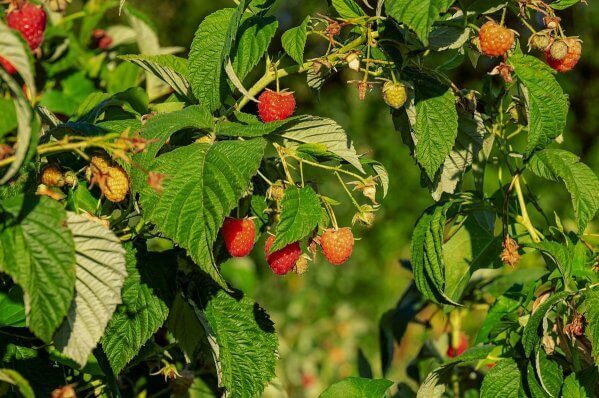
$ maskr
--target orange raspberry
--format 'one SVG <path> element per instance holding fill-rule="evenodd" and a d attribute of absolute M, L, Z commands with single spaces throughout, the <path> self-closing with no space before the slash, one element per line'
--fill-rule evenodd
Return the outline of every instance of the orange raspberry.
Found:
<path fill-rule="evenodd" d="M 330 263 L 334 265 L 340 265 L 346 262 L 351 256 L 354 245 L 354 237 L 351 229 L 346 227 L 347 228 L 333 229 L 328 229 L 324 231 L 320 239 L 320 243 L 325 256 Z"/>
<path fill-rule="evenodd" d="M 550 67 L 559 72 L 567 72 L 573 69 L 576 65 L 580 59 L 582 51 L 582 46 L 581 41 L 577 38 L 570 37 L 563 40 L 568 47 L 568 51 L 566 55 L 561 59 L 555 59 L 552 54 L 549 48 L 546 52 L 546 60 Z"/>
<path fill-rule="evenodd" d="M 109 167 L 106 175 L 100 185 L 100 187 L 103 193 L 108 200 L 115 203 L 122 202 L 126 197 L 129 191 L 129 178 L 123 168 L 117 165 L 113 167 Z"/>
<path fill-rule="evenodd" d="M 66 184 L 65 180 L 64 175 L 60 167 L 54 164 L 49 164 L 44 167 L 41 174 L 41 183 L 49 187 L 62 187 Z"/>
<path fill-rule="evenodd" d="M 496 57 L 504 55 L 513 45 L 515 41 L 515 35 L 513 31 L 505 27 L 499 25 L 493 21 L 489 21 L 482 26 L 479 32 L 480 49 L 483 54 L 492 57 Z"/>

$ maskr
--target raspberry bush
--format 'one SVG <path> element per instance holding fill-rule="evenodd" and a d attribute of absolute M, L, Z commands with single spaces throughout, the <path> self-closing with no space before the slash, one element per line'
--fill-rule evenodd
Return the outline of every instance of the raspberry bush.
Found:
<path fill-rule="evenodd" d="M 599 356 L 597 255 L 592 235 L 584 232 L 599 208 L 599 179 L 576 155 L 561 148 L 569 104 L 555 73 L 573 70 L 583 54 L 583 38 L 565 35 L 558 13 L 579 1 L 381 0 L 373 4 L 351 0 L 332 0 L 327 14 L 306 16 L 302 24 L 280 33 L 274 0 L 240 0 L 204 18 L 189 49 L 162 47 L 150 20 L 127 2 L 89 0 L 76 10 L 65 0 L 37 2 L 14 0 L 6 4 L 0 27 L 0 115 L 0 347 L 0 392 L 13 396 L 156 396 L 164 394 L 240 397 L 259 397 L 274 377 L 279 350 L 275 325 L 266 312 L 222 275 L 229 258 L 254 254 L 279 277 L 294 278 L 320 269 L 308 265 L 320 255 L 342 273 L 359 241 L 361 228 L 372 226 L 391 177 L 380 163 L 358 152 L 341 124 L 328 118 L 305 114 L 285 82 L 290 75 L 305 75 L 308 87 L 326 99 L 328 79 L 343 70 L 353 73 L 357 97 L 378 95 L 404 141 L 435 203 L 423 213 L 413 230 L 411 261 L 404 262 L 414 280 L 395 308 L 381 319 L 381 378 L 349 378 L 327 388 L 321 397 L 383 396 L 454 397 L 595 397 Z M 396 384 L 384 378 L 393 365 L 393 345 L 402 341 L 409 322 L 423 323 L 430 338 L 422 347 L 411 374 L 414 384 Z M 571 196 L 575 219 L 573 228 L 540 204 L 527 182 L 538 179 L 563 184 Z M 475 87 L 461 87 L 451 70 L 468 64 L 477 70 L 478 63 L 491 65 Z M 353 207 L 353 225 L 340 225 L 335 210 L 341 205 Z M 476 336 L 466 336 L 462 323 L 483 314 Z M 343 196 L 332 196 L 325 181 L 338 183 Z M 105 26 L 103 20 L 118 20 L 118 25 Z"/>

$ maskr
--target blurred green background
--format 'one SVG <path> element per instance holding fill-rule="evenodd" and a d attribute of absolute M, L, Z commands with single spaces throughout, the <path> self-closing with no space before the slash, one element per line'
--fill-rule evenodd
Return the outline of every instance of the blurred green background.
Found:
<path fill-rule="evenodd" d="M 382 314 L 394 306 L 411 279 L 410 273 L 401 267 L 399 260 L 410 256 L 410 234 L 419 214 L 433 202 L 426 188 L 421 187 L 419 172 L 398 134 L 394 131 L 388 108 L 381 100 L 379 91 L 375 90 L 363 102 L 358 99 L 356 88 L 345 83 L 356 76 L 343 72 L 330 82 L 317 97 L 308 87 L 303 77 L 286 78 L 281 84 L 297 93 L 299 113 L 314 114 L 333 118 L 343 126 L 354 141 L 358 151 L 384 164 L 391 177 L 389 195 L 383 202 L 375 224 L 371 229 L 358 229 L 354 232 L 359 238 L 351 262 L 337 268 L 320 261 L 304 276 L 290 275 L 282 279 L 272 275 L 261 256 L 229 263 L 224 266 L 226 276 L 265 307 L 274 319 L 280 338 L 280 359 L 277 380 L 267 391 L 266 396 L 314 397 L 330 384 L 342 378 L 356 374 L 368 375 L 370 370 L 360 359 L 362 351 L 375 377 L 381 377 L 380 356 L 378 342 L 378 323 Z M 558 76 L 573 104 L 563 146 L 577 153 L 597 172 L 599 168 L 599 141 L 595 138 L 599 127 L 599 73 L 599 5 L 594 1 L 590 6 L 580 5 L 562 14 L 568 34 L 580 36 L 584 42 L 583 59 L 573 73 Z M 160 35 L 162 45 L 189 47 L 196 29 L 204 17 L 219 8 L 233 5 L 233 0 L 127 0 L 133 5 L 152 17 Z M 279 34 L 272 44 L 274 50 L 280 50 L 280 33 L 300 23 L 307 14 L 328 13 L 326 0 L 282 0 L 276 15 L 280 21 Z M 572 225 L 572 211 L 566 191 L 553 184 L 532 180 L 543 208 L 556 210 L 567 227 Z M 416 354 L 424 338 L 421 326 L 412 325 L 402 344 L 396 348 L 394 367 L 387 377 L 397 382 L 406 380 L 405 367 Z M 476 83 L 490 69 L 491 63 L 483 60 L 475 70 L 469 63 L 450 73 L 460 87 L 477 88 Z M 353 214 L 349 207 L 339 209 L 341 224 L 349 225 Z M 324 188 L 334 197 L 343 198 L 341 190 L 332 181 Z M 324 41 L 314 41 L 308 46 L 315 56 L 323 51 Z M 589 229 L 598 230 L 594 223 Z"/>

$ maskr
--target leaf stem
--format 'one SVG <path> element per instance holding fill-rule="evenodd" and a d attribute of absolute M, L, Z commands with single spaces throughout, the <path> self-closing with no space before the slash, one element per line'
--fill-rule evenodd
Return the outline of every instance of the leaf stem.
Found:
<path fill-rule="evenodd" d="M 522 218 L 522 223 L 529 233 L 532 239 L 535 243 L 539 243 L 541 240 L 539 236 L 530 219 L 526 206 L 525 200 L 519 180 L 519 175 L 517 175 L 514 180 L 514 185 L 519 203 L 521 208 Z"/>
<path fill-rule="evenodd" d="M 355 199 L 347 187 L 345 183 L 341 177 L 338 172 L 334 172 L 335 176 L 336 176 L 347 194 L 350 198 L 354 206 L 355 206 L 358 211 L 361 211 L 360 205 L 359 204 Z"/>

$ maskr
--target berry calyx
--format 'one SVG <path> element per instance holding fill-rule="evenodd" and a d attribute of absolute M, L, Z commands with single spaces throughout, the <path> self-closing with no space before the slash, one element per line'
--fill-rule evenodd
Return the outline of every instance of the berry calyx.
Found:
<path fill-rule="evenodd" d="M 284 275 L 290 272 L 294 267 L 296 263 L 301 256 L 301 248 L 298 242 L 291 243 L 279 250 L 272 252 L 270 250 L 275 240 L 275 237 L 271 235 L 266 239 L 264 250 L 267 262 L 274 273 L 278 275 Z"/>
<path fill-rule="evenodd" d="M 580 59 L 582 51 L 582 46 L 581 42 L 578 38 L 570 37 L 572 38 L 567 38 L 561 41 L 567 45 L 568 50 L 565 56 L 561 59 L 557 59 L 553 57 L 551 49 L 554 46 L 552 45 L 550 49 L 546 51 L 546 60 L 550 67 L 559 72 L 567 72 L 573 69 L 576 65 Z"/>
<path fill-rule="evenodd" d="M 230 255 L 234 257 L 243 257 L 248 255 L 254 246 L 256 233 L 254 222 L 250 219 L 239 219 L 227 217 L 223 223 L 222 232 L 226 247 Z"/>
<path fill-rule="evenodd" d="M 408 97 L 408 93 L 404 84 L 387 81 L 383 86 L 382 93 L 383 91 L 383 97 L 386 103 L 391 107 L 395 109 L 400 109 L 405 103 Z"/>
<path fill-rule="evenodd" d="M 15 67 L 7 60 L 4 58 L 0 56 L 0 64 L 8 74 L 13 75 L 17 73 L 17 71 Z"/>
<path fill-rule="evenodd" d="M 42 44 L 46 27 L 47 17 L 43 8 L 27 2 L 8 12 L 6 19 L 9 27 L 20 32 L 27 42 L 31 50 L 36 50 Z"/>
<path fill-rule="evenodd" d="M 452 343 L 448 349 L 447 352 L 447 356 L 450 358 L 454 358 L 460 355 L 466 351 L 468 347 L 468 340 L 466 336 L 467 335 L 461 334 L 460 337 L 459 344 L 455 348 Z"/>
<path fill-rule="evenodd" d="M 336 230 L 334 229 L 329 229 L 325 230 L 320 239 L 320 244 L 325 256 L 330 263 L 334 265 L 340 265 L 346 262 L 350 258 L 353 251 L 354 243 L 354 239 L 353 234 L 350 228 L 345 227 Z"/>
<path fill-rule="evenodd" d="M 284 120 L 290 117 L 294 112 L 296 105 L 296 101 L 293 93 L 284 91 L 280 92 L 277 92 L 267 89 L 258 97 L 259 102 L 258 105 L 258 111 L 260 118 L 263 122 L 268 122 Z"/>
<path fill-rule="evenodd" d="M 479 32 L 479 39 L 481 52 L 485 55 L 492 57 L 497 57 L 506 54 L 512 47 L 515 41 L 515 35 L 513 31 L 500 25 L 493 21 L 487 21 L 481 28 Z"/>
<path fill-rule="evenodd" d="M 100 181 L 100 187 L 105 197 L 110 201 L 116 203 L 124 201 L 129 191 L 129 178 L 128 176 L 122 167 L 117 165 L 113 167 L 109 167 L 105 176 L 105 178 Z"/>
<path fill-rule="evenodd" d="M 49 187 L 61 187 L 65 186 L 66 182 L 62 171 L 59 166 L 53 164 L 49 164 L 43 168 L 41 175 L 41 183 Z"/>

